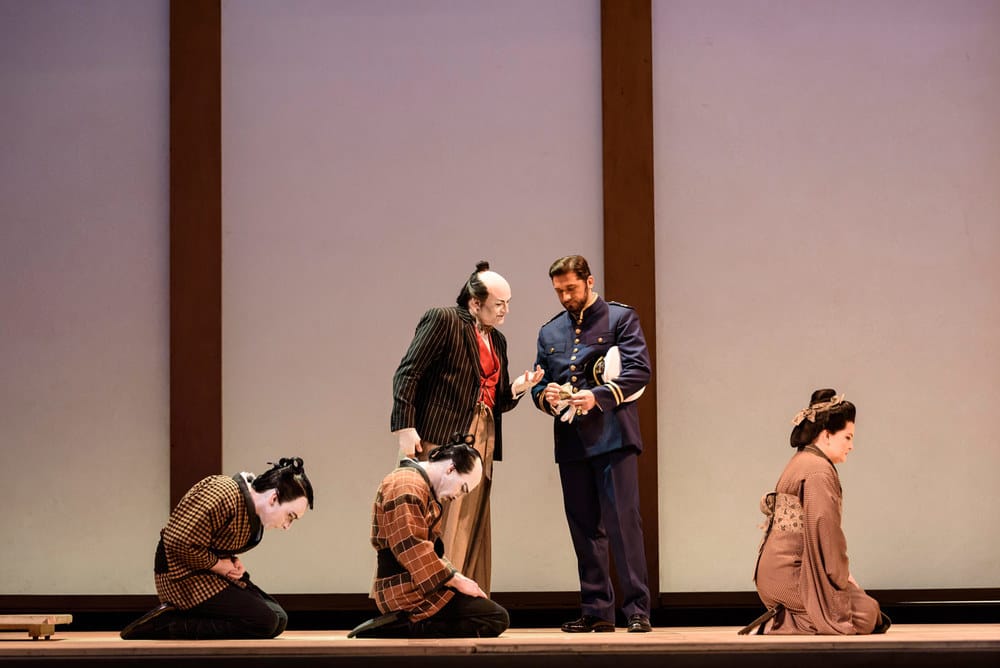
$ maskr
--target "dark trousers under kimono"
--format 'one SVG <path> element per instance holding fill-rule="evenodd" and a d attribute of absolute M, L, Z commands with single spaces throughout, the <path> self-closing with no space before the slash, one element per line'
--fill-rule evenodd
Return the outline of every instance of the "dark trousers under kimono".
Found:
<path fill-rule="evenodd" d="M 284 631 L 288 620 L 287 613 L 273 598 L 245 579 L 246 587 L 231 585 L 202 603 L 187 610 L 170 610 L 158 616 L 132 637 L 139 639 L 174 639 L 201 640 L 224 639 L 266 639 L 276 637 Z"/>
<path fill-rule="evenodd" d="M 470 596 L 457 592 L 446 605 L 431 617 L 416 621 L 408 621 L 405 617 L 396 623 L 378 627 L 365 632 L 359 633 L 357 637 L 405 638 L 493 637 L 497 637 L 509 627 L 509 615 L 505 609 L 490 599 Z"/>

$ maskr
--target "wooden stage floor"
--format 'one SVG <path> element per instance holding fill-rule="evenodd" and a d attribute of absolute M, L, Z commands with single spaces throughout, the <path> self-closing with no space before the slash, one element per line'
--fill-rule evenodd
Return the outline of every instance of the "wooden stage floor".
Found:
<path fill-rule="evenodd" d="M 26 633 L 0 632 L 0 666 L 7 668 L 18 666 L 174 666 L 179 665 L 246 666 L 408 666 L 549 666 L 640 668 L 648 666 L 770 666 L 808 660 L 808 665 L 867 666 L 991 666 L 1000 666 L 1000 624 L 914 624 L 893 626 L 886 635 L 855 637 L 805 637 L 737 636 L 737 627 L 661 627 L 648 634 L 629 634 L 620 629 L 615 634 L 565 634 L 556 629 L 513 629 L 494 639 L 403 640 L 346 638 L 346 631 L 290 631 L 271 641 L 122 641 L 112 632 L 75 632 L 59 628 L 50 640 L 30 640 Z"/>

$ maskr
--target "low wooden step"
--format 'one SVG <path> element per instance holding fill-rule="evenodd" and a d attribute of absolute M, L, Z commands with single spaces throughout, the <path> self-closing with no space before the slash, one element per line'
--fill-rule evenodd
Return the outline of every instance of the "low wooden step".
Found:
<path fill-rule="evenodd" d="M 34 641 L 42 635 L 47 641 L 54 632 L 56 624 L 68 624 L 72 622 L 72 614 L 9 614 L 0 616 L 0 630 L 25 630 Z"/>

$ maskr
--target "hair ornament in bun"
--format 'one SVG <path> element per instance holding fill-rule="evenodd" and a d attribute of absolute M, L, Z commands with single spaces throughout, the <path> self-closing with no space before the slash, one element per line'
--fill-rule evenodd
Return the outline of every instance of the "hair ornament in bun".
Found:
<path fill-rule="evenodd" d="M 283 469 L 287 468 L 291 469 L 293 473 L 299 473 L 302 471 L 304 463 L 300 457 L 292 457 L 290 458 L 280 458 L 278 463 L 267 462 L 271 467 Z"/>
<path fill-rule="evenodd" d="M 805 420 L 815 423 L 817 414 L 829 411 L 843 401 L 846 394 L 842 393 L 833 397 L 826 401 L 816 403 L 798 412 L 792 420 L 792 425 L 797 426 Z"/>

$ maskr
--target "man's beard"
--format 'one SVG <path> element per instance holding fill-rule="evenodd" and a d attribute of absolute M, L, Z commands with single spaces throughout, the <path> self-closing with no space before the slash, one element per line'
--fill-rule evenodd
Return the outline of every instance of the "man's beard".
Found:
<path fill-rule="evenodd" d="M 565 309 L 572 314 L 579 315 L 586 306 L 590 299 L 591 295 L 591 289 L 588 287 L 585 292 L 583 297 L 579 300 L 574 300 L 568 304 L 564 304 Z"/>

